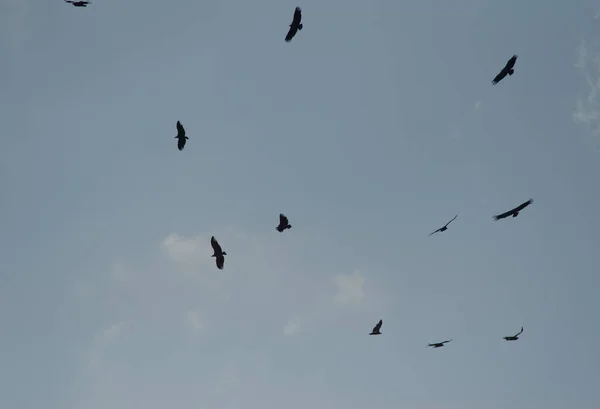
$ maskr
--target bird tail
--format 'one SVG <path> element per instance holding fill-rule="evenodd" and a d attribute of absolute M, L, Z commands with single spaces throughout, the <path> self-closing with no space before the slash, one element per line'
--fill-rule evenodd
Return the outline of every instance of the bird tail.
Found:
<path fill-rule="evenodd" d="M 298 30 L 302 30 L 303 28 L 303 24 L 302 23 L 298 25 Z"/>

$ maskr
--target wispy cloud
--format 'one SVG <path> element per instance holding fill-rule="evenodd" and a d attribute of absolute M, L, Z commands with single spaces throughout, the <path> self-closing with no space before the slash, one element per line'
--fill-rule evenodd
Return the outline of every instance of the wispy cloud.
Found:
<path fill-rule="evenodd" d="M 600 136 L 600 103 L 598 100 L 598 90 L 600 87 L 600 52 L 594 44 L 587 44 L 585 40 L 579 45 L 578 52 L 578 58 L 575 66 L 585 81 L 587 88 L 587 96 L 579 95 L 576 101 L 576 108 L 572 115 L 573 120 L 576 124 L 584 126 L 589 134 L 594 137 Z"/>
<path fill-rule="evenodd" d="M 108 346 L 117 342 L 124 332 L 126 327 L 124 322 L 118 322 L 110 325 L 97 331 L 85 356 L 88 369 L 99 369 L 102 365 L 102 356 L 104 351 Z"/>
<path fill-rule="evenodd" d="M 359 304 L 363 301 L 364 297 L 363 284 L 364 286 L 365 279 L 360 271 L 356 270 L 351 274 L 343 274 L 337 275 L 332 279 L 337 288 L 337 291 L 333 298 L 333 302 L 338 305 L 348 306 L 347 305 Z"/>
<path fill-rule="evenodd" d="M 296 315 L 289 320 L 284 327 L 283 330 L 284 335 L 289 336 L 302 332 L 303 328 L 304 319 L 301 315 Z"/>
<path fill-rule="evenodd" d="M 192 270 L 197 270 L 200 265 L 208 265 L 213 261 L 210 257 L 212 254 L 210 243 L 210 237 L 203 236 L 199 235 L 191 237 L 187 237 L 181 236 L 175 233 L 171 233 L 161 242 L 161 248 L 165 251 L 169 258 L 181 268 L 187 271 Z"/>

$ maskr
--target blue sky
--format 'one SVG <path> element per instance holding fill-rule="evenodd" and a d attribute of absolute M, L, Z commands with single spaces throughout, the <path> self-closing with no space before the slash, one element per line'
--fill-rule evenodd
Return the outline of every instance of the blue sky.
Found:
<path fill-rule="evenodd" d="M 593 1 L 426 1 L 218 1 L 96 0 L 88 9 L 77 9 L 58 0 L 0 0 L 0 117 L 2 145 L 0 152 L 0 407 L 8 409 L 282 409 L 356 409 L 365 407 L 429 409 L 597 409 L 600 359 L 595 343 L 600 335 L 598 289 L 600 133 L 600 9 Z M 305 27 L 289 45 L 283 41 L 294 8 L 302 6 Z M 209 242 L 214 234 L 228 253 L 223 272 L 215 269 Z M 519 55 L 515 74 L 494 87 L 489 83 L 513 54 Z M 531 198 L 535 202 L 518 217 L 496 222 L 491 217 Z M 190 138 L 184 152 L 176 150 L 176 120 L 182 121 Z M 280 211 L 289 216 L 293 228 L 281 235 L 275 231 Z M 427 343 L 451 338 L 453 342 L 438 351 L 426 348 Z M 380 338 L 366 335 L 380 318 L 385 320 Z M 519 342 L 507 343 L 501 337 L 516 333 L 523 324 L 525 331 Z M 458 213 L 448 232 L 427 236 Z"/>

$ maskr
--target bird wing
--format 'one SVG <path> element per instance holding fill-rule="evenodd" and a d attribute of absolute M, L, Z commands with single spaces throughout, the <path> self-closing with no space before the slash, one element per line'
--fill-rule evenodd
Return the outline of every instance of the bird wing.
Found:
<path fill-rule="evenodd" d="M 443 344 L 448 343 L 452 341 L 452 339 L 447 340 L 440 343 Z"/>
<path fill-rule="evenodd" d="M 224 262 L 225 260 L 223 255 L 219 255 L 221 256 L 216 257 L 216 265 L 218 269 L 222 270 L 224 266 Z"/>
<path fill-rule="evenodd" d="M 514 67 L 515 64 L 518 57 L 517 55 L 512 55 L 514 56 L 510 58 L 506 64 L 505 69 L 507 72 Z"/>
<path fill-rule="evenodd" d="M 438 229 L 428 235 L 430 236 L 442 230 L 441 229 L 440 227 L 439 229 Z"/>
<path fill-rule="evenodd" d="M 292 24 L 298 26 L 296 25 L 300 24 L 302 16 L 302 11 L 300 7 L 296 7 L 295 10 Z"/>
<path fill-rule="evenodd" d="M 445 226 L 447 226 L 453 221 L 457 218 L 458 215 L 455 216 L 455 217 L 448 222 Z"/>
<path fill-rule="evenodd" d="M 505 218 L 509 216 L 513 213 L 515 209 L 513 209 L 499 215 L 497 215 L 493 216 L 495 220 L 497 220 Z"/>
<path fill-rule="evenodd" d="M 533 203 L 533 199 L 529 199 L 529 200 L 523 203 L 514 209 L 512 210 L 515 211 L 519 211 L 523 209 L 532 203 Z"/>
<path fill-rule="evenodd" d="M 289 221 L 287 217 L 285 215 L 281 214 L 279 216 L 280 221 L 280 225 L 282 226 L 286 226 L 287 225 Z"/>
<path fill-rule="evenodd" d="M 380 319 L 376 326 L 373 328 L 372 332 L 379 332 L 380 328 L 381 329 L 383 321 L 381 320 L 383 319 Z"/>
<path fill-rule="evenodd" d="M 494 85 L 500 82 L 508 73 L 509 72 L 505 69 L 504 69 L 492 80 L 492 84 L 494 84 Z"/>
<path fill-rule="evenodd" d="M 177 121 L 177 127 L 178 135 L 176 136 L 180 137 L 185 136 L 185 130 L 180 121 Z"/>
<path fill-rule="evenodd" d="M 286 43 L 287 42 L 290 42 L 292 39 L 296 34 L 298 30 L 296 26 L 292 24 L 285 38 Z"/>
<path fill-rule="evenodd" d="M 519 332 L 514 336 L 516 337 L 523 333 L 524 329 L 523 326 L 520 331 L 521 332 Z"/>
<path fill-rule="evenodd" d="M 178 141 L 178 148 L 180 151 L 183 150 L 184 147 L 186 143 L 186 139 L 184 138 L 179 138 Z"/>
<path fill-rule="evenodd" d="M 217 241 L 213 235 L 211 238 L 211 245 L 215 253 L 216 254 L 220 254 L 222 253 L 222 249 L 218 242 Z"/>

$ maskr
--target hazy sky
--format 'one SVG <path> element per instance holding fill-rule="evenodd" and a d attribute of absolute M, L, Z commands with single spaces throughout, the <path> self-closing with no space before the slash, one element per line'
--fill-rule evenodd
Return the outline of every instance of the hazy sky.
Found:
<path fill-rule="evenodd" d="M 595 1 L 488 0 L 386 1 L 96 0 L 87 8 L 75 8 L 59 0 L 0 0 L 0 409 L 362 409 L 366 407 L 428 409 L 596 409 L 600 406 L 599 301 L 600 205 L 600 8 Z M 296 6 L 303 7 L 304 29 L 288 44 L 283 41 Z M 513 54 L 519 55 L 515 74 L 494 87 L 489 83 Z M 215 235 L 228 254 L 223 272 L 215 268 L 209 236 Z M 533 197 L 534 203 L 517 217 L 495 222 L 491 217 Z M 176 149 L 176 121 L 181 120 L 190 137 L 183 153 Z M 280 211 L 288 215 L 293 228 L 280 235 L 275 229 Z M 381 337 L 367 336 L 380 317 L 384 320 Z M 501 340 L 523 327 L 525 332 L 517 343 Z M 425 345 L 450 338 L 453 342 L 435 351 Z M 427 236 L 459 213 L 445 233 Z"/>

